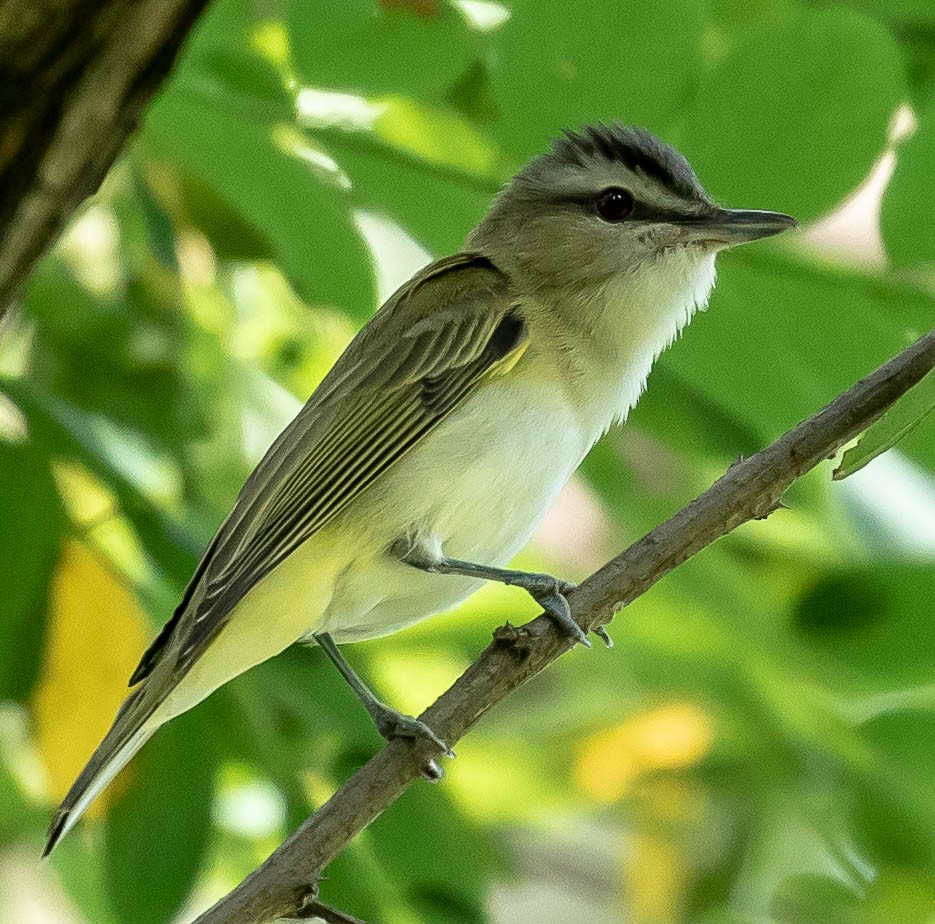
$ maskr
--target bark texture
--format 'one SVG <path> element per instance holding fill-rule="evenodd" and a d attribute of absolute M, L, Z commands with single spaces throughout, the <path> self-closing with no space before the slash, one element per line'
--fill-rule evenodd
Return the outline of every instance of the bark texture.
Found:
<path fill-rule="evenodd" d="M 0 318 L 4 315 L 33 265 L 60 233 L 68 219 L 87 196 L 95 192 L 175 60 L 184 39 L 208 0 L 0 0 Z"/>

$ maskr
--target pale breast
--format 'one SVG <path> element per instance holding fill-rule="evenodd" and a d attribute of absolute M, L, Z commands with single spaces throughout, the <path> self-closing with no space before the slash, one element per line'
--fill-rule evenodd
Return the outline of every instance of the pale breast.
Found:
<path fill-rule="evenodd" d="M 521 376 L 487 383 L 359 499 L 344 521 L 344 528 L 364 528 L 372 535 L 361 547 L 383 550 L 396 536 L 414 534 L 434 553 L 484 564 L 505 566 L 524 545 L 592 443 L 564 394 L 533 375 L 528 381 Z M 481 585 L 477 580 L 420 572 L 381 553 L 363 555 L 350 564 L 336 586 L 323 628 L 339 639 L 350 640 L 384 634 L 457 604 Z"/>
<path fill-rule="evenodd" d="M 509 376 L 486 384 L 397 466 L 386 481 L 386 501 L 404 515 L 414 527 L 437 539 L 446 555 L 502 564 L 524 543 L 590 447 L 591 440 L 563 392 L 537 376 Z"/>

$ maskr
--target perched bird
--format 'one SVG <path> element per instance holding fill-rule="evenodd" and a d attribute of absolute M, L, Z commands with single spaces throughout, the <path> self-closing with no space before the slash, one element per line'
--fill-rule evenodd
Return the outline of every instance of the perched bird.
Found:
<path fill-rule="evenodd" d="M 335 643 L 374 638 L 400 629 L 462 601 L 488 579 L 527 589 L 571 639 L 587 643 L 563 596 L 569 585 L 548 575 L 506 570 L 594 442 L 637 403 L 654 360 L 706 302 L 715 280 L 715 255 L 724 248 L 776 234 L 796 223 L 776 212 L 722 209 L 710 198 L 683 155 L 642 129 L 598 124 L 560 138 L 509 182 L 459 253 L 429 265 L 398 290 L 363 328 L 252 473 L 202 559 L 175 613 L 143 656 L 114 723 L 69 792 L 52 823 L 45 852 L 49 852 L 96 796 L 161 725 L 196 705 L 219 686 L 299 640 L 318 642 L 361 698 L 385 738 L 425 736 L 447 751 L 430 727 L 379 702 L 339 653 Z"/>

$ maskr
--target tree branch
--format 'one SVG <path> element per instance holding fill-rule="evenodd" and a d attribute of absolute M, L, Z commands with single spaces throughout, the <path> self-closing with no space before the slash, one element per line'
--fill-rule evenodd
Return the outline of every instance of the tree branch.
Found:
<path fill-rule="evenodd" d="M 95 191 L 139 120 L 140 114 L 171 68 L 184 39 L 208 0 L 103 0 L 90 4 L 82 0 L 60 0 L 38 3 L 34 0 L 0 0 L 0 319 L 4 314 L 21 283 L 82 201 Z"/>
<path fill-rule="evenodd" d="M 783 493 L 797 479 L 836 452 L 868 426 L 935 366 L 935 329 L 765 449 L 732 465 L 716 483 L 682 510 L 621 553 L 568 595 L 575 618 L 588 632 L 610 621 L 616 611 L 637 598 L 678 565 L 743 523 L 768 516 L 780 504 Z M 234 890 L 196 920 L 196 924 L 258 924 L 278 917 L 301 916 L 309 898 L 315 896 L 322 869 L 344 849 L 350 840 L 396 800 L 419 775 L 427 762 L 438 755 L 429 742 L 393 741 L 380 751 L 264 862 Z M 569 649 L 569 639 L 560 636 L 549 619 L 541 615 L 523 627 L 505 626 L 495 631 L 493 642 L 452 686 L 420 717 L 453 745 L 494 705 Z"/>

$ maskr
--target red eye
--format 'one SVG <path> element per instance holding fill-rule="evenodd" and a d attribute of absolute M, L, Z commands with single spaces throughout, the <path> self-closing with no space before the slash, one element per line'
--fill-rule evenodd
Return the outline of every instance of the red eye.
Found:
<path fill-rule="evenodd" d="M 634 202 L 632 195 L 622 188 L 613 187 L 603 191 L 598 197 L 595 204 L 597 213 L 604 221 L 612 223 L 623 221 L 632 213 Z"/>

